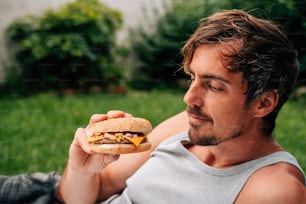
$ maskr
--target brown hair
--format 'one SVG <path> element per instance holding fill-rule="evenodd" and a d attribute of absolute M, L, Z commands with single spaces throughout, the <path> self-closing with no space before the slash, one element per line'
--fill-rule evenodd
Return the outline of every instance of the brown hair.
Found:
<path fill-rule="evenodd" d="M 247 96 L 247 103 L 246 105 L 263 93 L 272 90 L 277 90 L 279 94 L 279 101 L 274 111 L 265 117 L 265 134 L 271 134 L 275 126 L 275 120 L 279 111 L 288 98 L 291 92 L 298 75 L 298 67 L 297 54 L 285 34 L 274 24 L 267 20 L 257 18 L 241 10 L 230 10 L 216 13 L 202 20 L 199 26 L 192 36 L 188 40 L 182 50 L 183 58 L 183 67 L 186 72 L 191 62 L 195 49 L 199 46 L 205 44 L 222 44 L 226 43 L 231 46 L 231 54 L 226 54 L 222 53 L 224 67 L 230 71 L 241 72 L 248 85 Z"/>

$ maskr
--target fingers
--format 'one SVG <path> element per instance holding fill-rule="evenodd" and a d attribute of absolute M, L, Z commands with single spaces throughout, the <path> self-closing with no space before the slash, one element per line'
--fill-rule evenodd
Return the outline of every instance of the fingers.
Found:
<path fill-rule="evenodd" d="M 90 119 L 89 122 L 88 126 L 86 127 L 88 127 L 97 122 L 102 121 L 108 119 L 108 116 L 105 114 L 93 114 Z"/>
<path fill-rule="evenodd" d="M 85 129 L 83 128 L 78 128 L 75 133 L 75 135 L 72 145 L 77 149 L 81 149 L 88 154 L 92 154 L 90 146 L 86 139 L 87 137 L 87 133 Z"/>
<path fill-rule="evenodd" d="M 106 115 L 107 115 L 108 119 L 112 118 L 127 117 L 131 117 L 133 116 L 129 113 L 124 112 L 119 110 L 112 110 L 108 111 Z"/>
<path fill-rule="evenodd" d="M 129 113 L 128 113 L 118 110 L 111 110 L 109 111 L 105 114 L 93 114 L 90 119 L 89 123 L 87 127 L 88 127 L 93 124 L 97 122 L 98 122 L 112 118 L 127 117 L 134 117 Z"/>
<path fill-rule="evenodd" d="M 125 117 L 133 117 L 133 115 L 129 113 L 125 113 Z"/>
<path fill-rule="evenodd" d="M 125 112 L 117 110 L 112 110 L 107 112 L 108 119 L 111 118 L 125 117 Z"/>
<path fill-rule="evenodd" d="M 111 163 L 115 161 L 119 158 L 119 155 L 101 154 L 96 154 L 92 152 L 89 144 L 86 140 L 87 136 L 86 135 L 86 130 L 83 128 L 78 128 L 75 133 L 75 136 L 69 150 L 69 164 L 72 169 L 79 171 L 86 171 L 94 173 L 99 172 L 104 168 Z"/>
<path fill-rule="evenodd" d="M 69 155 L 70 165 L 74 167 L 74 169 L 86 169 L 92 172 L 98 172 L 109 164 L 115 161 L 119 158 L 119 155 L 101 154 L 96 154 L 91 151 L 90 145 L 87 141 L 87 137 L 91 136 L 92 134 L 89 129 L 90 126 L 97 122 L 105 120 L 112 118 L 127 117 L 132 117 L 132 115 L 118 110 L 112 110 L 104 114 L 93 114 L 90 119 L 89 123 L 86 129 L 82 128 L 78 128 L 75 133 L 74 139 L 70 147 Z"/>
<path fill-rule="evenodd" d="M 78 170 L 82 170 L 84 165 L 88 159 L 89 155 L 90 153 L 91 155 L 91 150 L 89 145 L 86 140 L 86 133 L 85 129 L 81 128 L 78 128 L 75 133 L 73 141 L 69 149 L 69 161 L 68 163 L 71 168 Z"/>

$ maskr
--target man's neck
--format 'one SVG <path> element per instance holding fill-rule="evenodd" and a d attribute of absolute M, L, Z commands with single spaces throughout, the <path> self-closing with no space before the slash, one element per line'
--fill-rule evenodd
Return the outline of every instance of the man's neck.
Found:
<path fill-rule="evenodd" d="M 208 165 L 218 168 L 224 168 L 237 165 L 251 160 L 259 158 L 277 151 L 282 151 L 283 149 L 274 141 L 273 137 L 263 137 L 257 138 L 259 137 L 253 139 L 247 136 L 245 137 L 240 137 L 230 140 L 215 146 L 204 146 L 194 145 L 187 147 L 189 151 L 199 158 L 200 160 Z"/>

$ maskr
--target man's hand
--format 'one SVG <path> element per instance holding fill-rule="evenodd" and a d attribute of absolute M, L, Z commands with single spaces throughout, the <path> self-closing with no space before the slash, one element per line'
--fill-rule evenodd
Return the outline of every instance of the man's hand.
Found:
<path fill-rule="evenodd" d="M 76 130 L 74 138 L 69 150 L 69 159 L 67 167 L 63 175 L 57 194 L 58 198 L 66 203 L 72 203 L 76 204 L 80 203 L 94 203 L 98 200 L 101 184 L 101 180 L 99 172 L 109 164 L 113 162 L 119 158 L 119 155 L 100 154 L 96 154 L 92 152 L 89 144 L 86 139 L 91 134 L 88 130 L 88 127 L 97 122 L 109 119 L 110 118 L 127 117 L 131 117 L 131 115 L 121 111 L 110 111 L 105 114 L 93 114 L 86 129 L 84 128 L 79 128 Z"/>
<path fill-rule="evenodd" d="M 90 146 L 86 140 L 86 138 L 92 134 L 89 132 L 88 128 L 93 124 L 100 121 L 106 120 L 110 118 L 127 117 L 133 117 L 129 114 L 121 111 L 110 111 L 105 114 L 95 114 L 91 116 L 89 123 L 86 129 L 82 128 L 78 128 L 75 134 L 74 139 L 70 147 L 69 154 L 69 166 L 75 170 L 93 173 L 98 173 L 109 164 L 118 159 L 120 155 L 99 154 L 95 154 L 91 151 Z"/>

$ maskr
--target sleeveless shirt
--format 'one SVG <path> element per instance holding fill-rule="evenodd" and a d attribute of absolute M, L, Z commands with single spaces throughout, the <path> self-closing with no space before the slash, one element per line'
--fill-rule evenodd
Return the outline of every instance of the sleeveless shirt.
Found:
<path fill-rule="evenodd" d="M 239 193 L 250 176 L 257 170 L 266 166 L 281 162 L 289 163 L 299 169 L 303 174 L 305 179 L 304 172 L 294 157 L 287 152 L 282 151 L 278 152 L 228 168 L 215 168 L 205 164 L 185 148 L 181 142 L 183 140 L 188 140 L 188 132 L 183 132 L 164 141 L 158 147 L 151 155 L 150 159 L 132 176 L 127 181 L 127 186 L 121 194 L 113 196 L 103 203 L 120 204 L 205 204 L 225 204 L 234 203 Z"/>

